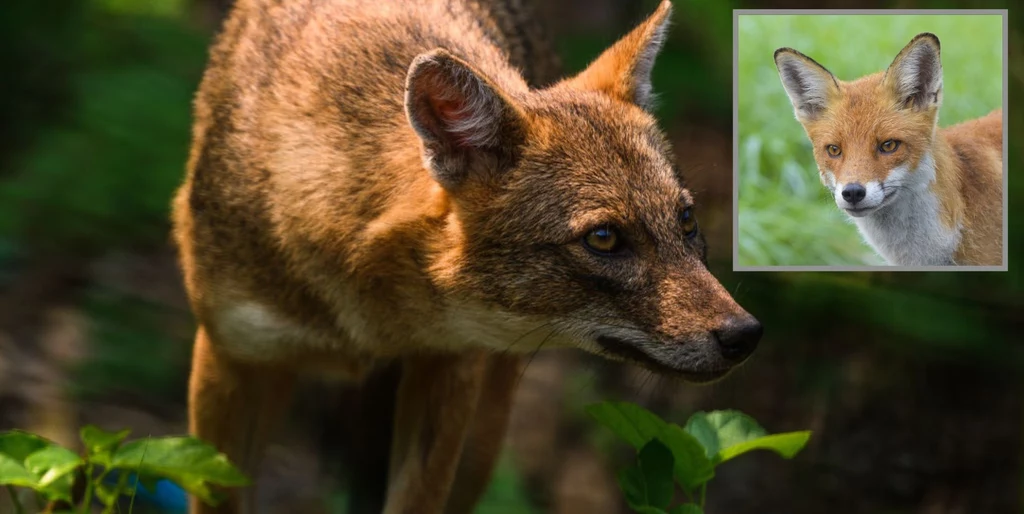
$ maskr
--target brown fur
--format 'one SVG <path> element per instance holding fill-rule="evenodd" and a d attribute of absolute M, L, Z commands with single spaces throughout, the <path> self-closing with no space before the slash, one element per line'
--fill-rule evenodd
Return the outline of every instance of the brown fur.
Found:
<path fill-rule="evenodd" d="M 959 243 L 951 254 L 950 263 L 973 265 L 1002 265 L 1002 184 L 1003 164 L 1002 109 L 948 128 L 935 130 L 942 98 L 941 69 L 938 64 L 939 42 L 932 34 L 921 34 L 913 39 L 899 54 L 888 69 L 850 82 L 839 80 L 814 60 L 792 49 L 779 49 L 774 56 L 790 95 L 794 99 L 794 82 L 817 83 L 824 89 L 821 100 L 811 100 L 807 106 L 796 102 L 797 115 L 813 145 L 814 155 L 825 183 L 830 172 L 838 184 L 884 182 L 892 170 L 902 166 L 917 169 L 926 154 L 935 160 L 935 178 L 928 187 L 939 200 L 938 219 L 947 230 L 959 232 Z M 897 67 L 923 47 L 930 47 L 938 71 L 935 89 L 907 97 L 899 82 Z M 899 140 L 902 144 L 889 154 L 878 151 L 879 143 L 891 139 Z M 841 155 L 830 156 L 826 148 L 833 144 L 841 146 Z M 794 71 L 798 66 L 815 78 L 799 79 Z"/>
<path fill-rule="evenodd" d="M 980 264 L 997 265 L 1003 263 L 1002 237 L 1003 233 L 1003 124 L 1003 113 L 1000 109 L 980 118 L 966 121 L 944 129 L 940 133 L 940 138 L 945 140 L 951 163 L 947 169 L 957 169 L 960 173 L 953 173 L 946 190 L 938 194 L 947 201 L 943 205 L 956 205 L 956 199 L 962 199 L 962 217 L 965 235 L 955 257 L 955 261 L 967 264 Z M 955 219 L 956 214 L 953 206 L 948 223 Z"/>
<path fill-rule="evenodd" d="M 485 485 L 499 449 L 519 363 L 515 354 L 543 346 L 576 346 L 701 382 L 717 378 L 745 359 L 760 336 L 760 327 L 705 269 L 703 238 L 684 233 L 693 199 L 673 165 L 669 146 L 648 111 L 649 70 L 671 12 L 668 2 L 579 76 L 552 84 L 553 59 L 517 2 L 342 0 L 239 0 L 216 44 L 195 104 L 196 121 L 187 178 L 174 200 L 175 235 L 191 303 L 199 322 L 190 394 L 191 431 L 211 441 L 253 474 L 271 421 L 282 410 L 295 375 L 326 372 L 359 381 L 382 363 L 401 362 L 385 513 L 468 513 Z M 614 225 L 628 244 L 628 252 L 607 258 L 588 251 L 581 242 L 592 229 Z M 243 497 L 215 509 L 194 505 L 195 512 L 239 512 Z"/>

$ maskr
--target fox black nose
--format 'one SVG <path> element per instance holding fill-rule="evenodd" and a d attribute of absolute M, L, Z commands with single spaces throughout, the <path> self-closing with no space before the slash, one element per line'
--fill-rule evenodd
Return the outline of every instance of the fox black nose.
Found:
<path fill-rule="evenodd" d="M 844 186 L 842 193 L 842 197 L 848 202 L 852 204 L 856 204 L 865 198 L 866 194 L 866 190 L 864 186 L 858 183 L 851 183 Z"/>
<path fill-rule="evenodd" d="M 763 328 L 759 321 L 751 315 L 744 313 L 743 315 L 730 317 L 717 329 L 712 332 L 717 339 L 721 353 L 727 359 L 735 361 L 743 361 L 754 351 L 763 333 Z"/>

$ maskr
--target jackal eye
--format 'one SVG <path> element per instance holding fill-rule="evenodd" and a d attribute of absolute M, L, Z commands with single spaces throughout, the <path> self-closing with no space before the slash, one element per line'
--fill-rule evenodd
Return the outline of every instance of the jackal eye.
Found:
<path fill-rule="evenodd" d="M 624 240 L 615 228 L 607 225 L 603 225 L 590 231 L 584 236 L 583 241 L 584 246 L 592 252 L 604 256 L 616 254 L 622 251 L 625 247 Z"/>
<path fill-rule="evenodd" d="M 886 154 L 891 153 L 898 149 L 900 145 L 900 141 L 891 139 L 883 142 L 879 145 L 879 151 Z"/>
<path fill-rule="evenodd" d="M 841 150 L 839 146 L 832 144 L 826 146 L 826 151 L 830 157 L 837 157 L 841 155 Z"/>
<path fill-rule="evenodd" d="M 685 208 L 680 216 L 685 236 L 688 238 L 692 238 L 696 236 L 698 231 L 698 226 L 696 218 L 693 213 L 691 207 Z"/>

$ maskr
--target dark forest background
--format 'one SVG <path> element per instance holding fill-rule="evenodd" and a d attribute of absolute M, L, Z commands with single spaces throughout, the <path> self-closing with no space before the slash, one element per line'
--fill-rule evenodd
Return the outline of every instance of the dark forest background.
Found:
<path fill-rule="evenodd" d="M 1009 273 L 731 273 L 732 122 L 732 8 L 859 8 L 1008 7 L 999 2 L 864 1 L 788 2 L 676 0 L 675 26 L 653 75 L 661 99 L 660 116 L 698 199 L 713 268 L 737 299 L 764 322 L 767 333 L 754 360 L 722 383 L 700 388 L 657 379 L 631 366 L 605 363 L 577 352 L 540 352 L 522 379 L 504 461 L 480 513 L 625 513 L 612 471 L 632 457 L 582 413 L 585 404 L 604 399 L 636 401 L 677 422 L 699 409 L 737 408 L 755 416 L 770 431 L 813 429 L 810 446 L 792 462 L 767 453 L 726 463 L 708 491 L 708 513 L 822 513 L 995 514 L 1024 512 L 1024 298 L 1021 280 L 1021 216 L 1010 217 Z M 184 433 L 186 380 L 193 327 L 168 239 L 169 198 L 182 177 L 189 138 L 191 98 L 203 70 L 207 46 L 227 6 L 220 0 L 9 0 L 0 11 L 0 429 L 23 427 L 64 443 L 74 443 L 79 425 L 91 422 L 110 429 L 129 427 L 138 435 Z M 334 468 L 317 459 L 330 445 L 328 402 L 302 401 L 269 456 L 262 494 L 271 512 L 339 512 L 345 492 L 336 486 Z M 567 71 L 576 71 L 652 10 L 657 2 L 628 0 L 570 0 L 546 3 L 542 13 L 557 40 Z M 1010 9 L 1010 97 L 1019 95 L 1024 73 L 1020 10 Z M 1010 179 L 1010 213 L 1021 210 L 1022 181 Z M 1010 170 L 1020 169 L 1020 138 L 1010 137 Z M 1021 110 L 1009 110 L 1010 135 L 1021 129 Z"/>

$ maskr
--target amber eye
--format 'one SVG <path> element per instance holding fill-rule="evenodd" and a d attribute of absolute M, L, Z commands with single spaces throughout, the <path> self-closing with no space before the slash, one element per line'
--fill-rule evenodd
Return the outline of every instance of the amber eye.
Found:
<path fill-rule="evenodd" d="M 689 238 L 696 236 L 698 229 L 697 221 L 689 206 L 682 211 L 681 218 L 682 224 L 685 236 Z"/>
<path fill-rule="evenodd" d="M 883 153 L 891 153 L 895 151 L 900 146 L 900 142 L 896 140 L 887 140 L 879 145 L 879 150 Z"/>
<path fill-rule="evenodd" d="M 837 157 L 841 155 L 841 149 L 837 145 L 833 145 L 829 144 L 831 145 L 827 145 L 826 150 L 829 156 L 833 157 Z"/>
<path fill-rule="evenodd" d="M 583 240 L 584 245 L 593 252 L 604 255 L 619 253 L 624 247 L 622 238 L 615 229 L 609 226 L 602 226 L 592 230 L 586 234 Z"/>

